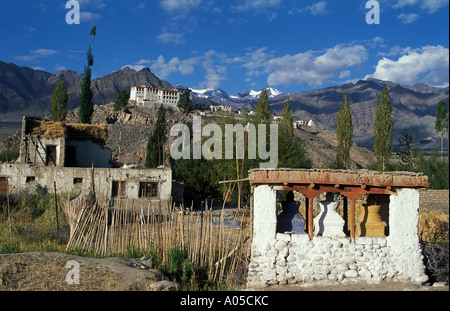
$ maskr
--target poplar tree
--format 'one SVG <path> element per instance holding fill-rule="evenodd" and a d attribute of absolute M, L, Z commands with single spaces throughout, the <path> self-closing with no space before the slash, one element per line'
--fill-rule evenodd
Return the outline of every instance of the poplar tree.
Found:
<path fill-rule="evenodd" d="M 177 106 L 183 114 L 188 114 L 192 109 L 193 104 L 191 99 L 190 96 L 191 92 L 189 89 L 185 89 L 187 90 L 184 90 L 177 105 Z"/>
<path fill-rule="evenodd" d="M 267 90 L 263 89 L 260 94 L 260 98 L 257 103 L 255 110 L 256 120 L 259 124 L 269 124 L 271 121 L 272 112 L 270 108 Z"/>
<path fill-rule="evenodd" d="M 279 143 L 284 144 L 290 143 L 292 139 L 293 135 L 293 117 L 291 111 L 291 104 L 290 99 L 288 99 L 283 108 L 281 115 L 281 121 L 279 125 L 279 134 L 280 138 Z"/>
<path fill-rule="evenodd" d="M 127 106 L 129 96 L 125 90 L 123 90 L 119 92 L 115 99 L 114 104 L 114 109 L 115 111 L 119 111 Z"/>
<path fill-rule="evenodd" d="M 377 169 L 380 171 L 387 171 L 390 159 L 392 152 L 392 142 L 394 130 L 394 123 L 392 113 L 393 106 L 390 102 L 390 95 L 385 85 L 378 99 L 376 109 L 376 115 L 374 129 L 375 136 L 374 145 L 374 150 L 377 161 Z"/>
<path fill-rule="evenodd" d="M 415 136 L 410 136 L 404 128 L 401 136 L 398 140 L 399 146 L 398 155 L 401 160 L 401 165 L 403 169 L 410 171 L 415 171 L 417 167 L 418 158 L 419 154 L 418 150 L 415 147 Z"/>
<path fill-rule="evenodd" d="M 294 135 L 293 118 L 291 111 L 291 103 L 289 99 L 284 106 L 281 116 L 281 121 L 279 125 L 278 138 L 278 149 L 279 153 L 278 158 L 278 168 L 308 168 L 311 166 L 311 162 L 307 157 L 303 141 Z"/>
<path fill-rule="evenodd" d="M 150 135 L 147 146 L 147 154 L 145 164 L 145 168 L 155 168 L 160 165 L 164 164 L 165 156 L 165 144 L 168 139 L 168 135 L 169 131 L 167 126 L 166 117 L 166 111 L 162 104 L 159 109 L 156 123 L 154 129 Z"/>
<path fill-rule="evenodd" d="M 443 157 L 443 147 L 444 135 L 446 131 L 448 133 L 449 122 L 448 115 L 448 110 L 447 106 L 444 101 L 440 101 L 437 106 L 436 113 L 436 117 L 435 126 L 436 132 L 440 134 L 441 138 L 441 161 Z"/>
<path fill-rule="evenodd" d="M 348 169 L 350 158 L 350 151 L 353 144 L 352 139 L 354 126 L 352 122 L 352 119 L 350 107 L 351 102 L 348 99 L 346 92 L 344 95 L 344 100 L 340 107 L 339 111 L 337 115 L 337 128 L 336 132 L 338 145 L 337 149 L 337 153 L 336 160 L 338 168 Z"/>
<path fill-rule="evenodd" d="M 61 77 L 58 81 L 56 86 L 51 96 L 51 115 L 52 121 L 65 121 L 67 113 L 67 105 L 68 99 L 67 88 L 63 79 Z"/>
<path fill-rule="evenodd" d="M 87 65 L 85 66 L 83 76 L 82 74 L 83 79 L 81 87 L 80 103 L 79 112 L 79 119 L 80 123 L 90 124 L 92 116 L 94 110 L 92 101 L 93 95 L 91 88 L 91 69 L 93 65 L 94 61 L 94 56 L 93 58 L 92 51 L 93 41 L 95 37 L 96 33 L 96 26 L 94 26 L 90 33 L 91 37 L 91 41 L 90 46 L 87 53 Z"/>

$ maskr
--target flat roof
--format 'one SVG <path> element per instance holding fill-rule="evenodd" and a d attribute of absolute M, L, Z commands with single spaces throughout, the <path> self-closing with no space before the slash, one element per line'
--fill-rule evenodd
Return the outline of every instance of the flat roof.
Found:
<path fill-rule="evenodd" d="M 424 188 L 429 187 L 428 176 L 421 173 L 407 172 L 383 172 L 367 170 L 340 170 L 318 169 L 284 169 L 254 169 L 249 171 L 249 178 L 250 184 L 266 184 L 299 185 L 303 185 L 307 184 L 312 185 L 323 185 L 360 186 L 385 187 L 420 188 Z"/>

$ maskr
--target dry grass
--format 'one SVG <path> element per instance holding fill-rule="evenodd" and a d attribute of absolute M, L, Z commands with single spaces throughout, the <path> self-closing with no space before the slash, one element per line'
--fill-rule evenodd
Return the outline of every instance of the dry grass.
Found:
<path fill-rule="evenodd" d="M 83 139 L 89 139 L 97 141 L 104 141 L 108 138 L 107 128 L 105 124 L 98 125 L 94 125 L 73 123 L 57 122 L 40 120 L 33 121 L 31 133 L 33 135 L 38 135 L 47 138 L 54 138 L 67 137 Z"/>
<path fill-rule="evenodd" d="M 443 211 L 421 211 L 419 214 L 419 232 L 422 241 L 427 242 L 448 242 L 449 234 L 449 215 L 445 214 Z"/>

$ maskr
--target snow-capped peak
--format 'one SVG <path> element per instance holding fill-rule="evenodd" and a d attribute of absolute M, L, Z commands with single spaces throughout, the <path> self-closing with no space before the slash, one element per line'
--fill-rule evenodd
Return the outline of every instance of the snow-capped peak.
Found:
<path fill-rule="evenodd" d="M 200 98 L 206 98 L 212 101 L 225 104 L 240 104 L 238 103 L 257 101 L 260 97 L 261 91 L 248 90 L 240 92 L 236 95 L 232 95 L 221 89 L 216 89 L 207 88 L 203 89 L 191 89 L 193 95 Z M 273 88 L 267 88 L 268 97 L 271 99 L 281 94 L 281 92 Z"/>
<path fill-rule="evenodd" d="M 259 99 L 262 91 L 246 90 L 248 91 L 243 91 L 238 94 L 239 96 L 239 97 L 243 98 L 248 97 L 252 99 Z M 268 97 L 271 99 L 283 93 L 281 92 L 276 89 L 269 87 L 270 88 L 266 88 L 267 94 L 268 92 Z"/>

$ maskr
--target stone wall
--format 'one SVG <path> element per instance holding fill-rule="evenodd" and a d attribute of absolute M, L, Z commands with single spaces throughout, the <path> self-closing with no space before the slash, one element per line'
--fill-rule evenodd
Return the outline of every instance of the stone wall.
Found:
<path fill-rule="evenodd" d="M 383 238 L 377 237 L 357 237 L 353 243 L 349 237 L 331 237 L 315 236 L 311 240 L 308 234 L 276 233 L 276 191 L 268 185 L 258 185 L 254 191 L 254 226 L 251 256 L 247 281 L 249 286 L 265 286 L 272 284 L 324 282 L 329 283 L 341 283 L 362 281 L 369 282 L 377 282 L 381 280 L 409 281 L 420 283 L 427 281 L 418 236 L 418 218 L 419 196 L 418 191 L 413 189 L 402 189 L 389 196 L 389 236 Z"/>
<path fill-rule="evenodd" d="M 402 260 L 400 255 L 397 259 L 387 242 L 387 238 L 356 238 L 356 243 L 351 243 L 349 238 L 316 237 L 311 241 L 307 234 L 282 234 L 278 233 L 276 238 L 269 245 L 266 250 L 261 251 L 252 248 L 252 260 L 249 266 L 248 281 L 249 286 L 254 285 L 298 283 L 310 283 L 314 282 L 329 283 L 338 282 L 345 283 L 358 281 L 375 282 L 386 280 L 401 279 L 402 275 L 395 262 Z"/>
<path fill-rule="evenodd" d="M 58 193 L 71 193 L 76 194 L 92 189 L 92 168 L 76 168 L 35 166 L 21 163 L 16 164 L 0 164 L 0 177 L 4 177 L 8 178 L 10 192 L 13 193 L 22 190 L 34 191 L 37 185 L 44 186 L 51 192 L 53 192 L 55 180 Z M 158 183 L 158 197 L 151 199 L 155 200 L 168 201 L 171 199 L 172 184 L 172 170 L 168 168 L 156 169 L 125 169 L 103 168 L 94 168 L 94 183 L 96 195 L 100 198 L 108 200 L 112 198 L 112 185 L 113 181 L 126 181 L 126 198 L 131 199 L 139 199 L 139 188 L 141 182 L 153 182 Z"/>
<path fill-rule="evenodd" d="M 449 190 L 420 190 L 420 208 L 426 210 L 439 210 L 449 214 Z"/>

